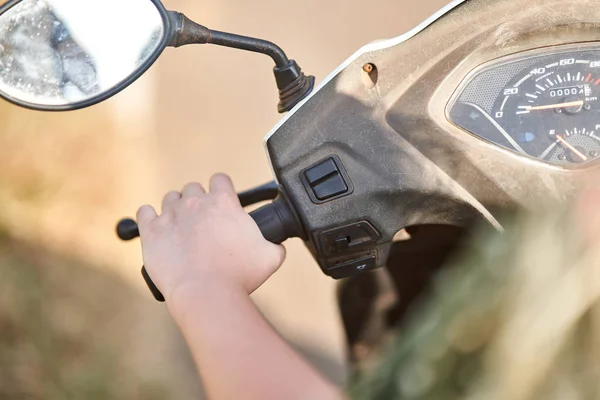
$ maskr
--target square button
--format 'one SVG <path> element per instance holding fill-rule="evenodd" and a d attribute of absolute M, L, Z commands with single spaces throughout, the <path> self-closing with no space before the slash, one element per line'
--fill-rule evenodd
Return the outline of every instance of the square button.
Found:
<path fill-rule="evenodd" d="M 348 187 L 339 172 L 337 174 L 333 175 L 322 182 L 312 187 L 315 195 L 319 200 L 323 201 L 336 196 L 348 192 Z"/>
<path fill-rule="evenodd" d="M 308 182 L 312 186 L 318 182 L 318 181 L 323 179 L 330 175 L 337 173 L 339 174 L 339 169 L 332 157 L 316 166 L 306 171 L 305 175 Z"/>
<path fill-rule="evenodd" d="M 352 184 L 349 179 L 338 156 L 332 155 L 327 158 L 323 159 L 317 163 L 301 172 L 300 178 L 312 201 L 316 204 L 320 204 L 349 193 L 353 191 Z"/>

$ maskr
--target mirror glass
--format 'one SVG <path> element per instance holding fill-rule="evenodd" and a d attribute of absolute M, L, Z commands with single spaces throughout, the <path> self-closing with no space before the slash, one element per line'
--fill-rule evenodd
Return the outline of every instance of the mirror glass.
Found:
<path fill-rule="evenodd" d="M 23 0 L 0 16 L 0 92 L 18 102 L 25 102 L 32 106 L 61 106 L 79 103 L 103 95 L 140 70 L 157 52 L 165 34 L 165 29 L 160 11 L 151 0 Z"/>

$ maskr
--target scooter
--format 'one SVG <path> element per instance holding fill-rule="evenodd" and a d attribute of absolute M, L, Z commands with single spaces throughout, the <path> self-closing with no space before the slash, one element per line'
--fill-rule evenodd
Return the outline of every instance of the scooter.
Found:
<path fill-rule="evenodd" d="M 275 181 L 238 195 L 243 207 L 265 201 L 270 203 L 250 213 L 266 239 L 274 243 L 301 237 L 326 276 L 342 280 L 338 297 L 349 343 L 352 349 L 374 345 L 405 316 L 407 310 L 447 259 L 466 245 L 476 225 L 503 232 L 501 215 L 517 210 L 531 210 L 547 199 L 566 201 L 575 194 L 576 180 L 598 172 L 600 155 L 600 48 L 596 33 L 600 19 L 600 4 L 595 0 L 455 0 L 408 33 L 364 46 L 318 85 L 273 42 L 212 30 L 196 23 L 180 13 L 166 10 L 158 0 L 10 0 L 0 8 L 0 96 L 18 106 L 47 111 L 67 111 L 92 106 L 123 90 L 143 74 L 167 48 L 193 44 L 213 44 L 268 55 L 274 62 L 274 74 L 279 95 L 278 112 L 286 113 L 264 140 Z M 134 219 L 123 219 L 116 228 L 120 238 L 128 241 L 140 236 Z M 165 301 L 144 268 L 142 274 L 156 300 Z M 359 361 L 364 351 L 353 351 L 354 361 Z M 104 32 L 98 40 L 98 23 Z"/>

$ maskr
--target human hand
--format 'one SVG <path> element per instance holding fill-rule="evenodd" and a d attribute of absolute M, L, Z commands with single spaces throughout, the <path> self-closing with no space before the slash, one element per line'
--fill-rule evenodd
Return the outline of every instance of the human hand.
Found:
<path fill-rule="evenodd" d="M 160 217 L 152 206 L 143 206 L 138 210 L 137 217 L 142 244 L 144 263 L 149 274 L 168 302 L 175 292 L 183 288 L 200 291 L 204 287 L 217 285 L 222 286 L 222 290 L 240 290 L 250 294 L 263 284 L 283 263 L 285 256 L 285 248 L 266 241 L 256 224 L 241 206 L 230 178 L 219 173 L 211 178 L 209 194 L 199 183 L 192 183 L 185 186 L 182 192 L 170 192 L 164 197 Z"/>

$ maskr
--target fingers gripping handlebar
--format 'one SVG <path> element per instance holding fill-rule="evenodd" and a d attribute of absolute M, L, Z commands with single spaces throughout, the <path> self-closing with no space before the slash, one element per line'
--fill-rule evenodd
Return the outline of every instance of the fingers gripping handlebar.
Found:
<path fill-rule="evenodd" d="M 301 225 L 292 207 L 285 197 L 280 193 L 274 201 L 248 214 L 253 218 L 265 239 L 275 244 L 280 244 L 290 238 L 297 237 L 303 237 L 303 233 Z M 273 184 L 269 184 L 262 187 L 264 190 L 257 189 L 240 194 L 240 201 L 243 206 L 249 205 L 256 202 L 266 200 L 268 195 L 276 194 L 273 190 Z M 140 236 L 137 223 L 131 219 L 122 219 L 117 226 L 117 234 L 120 239 L 126 241 L 130 241 Z M 152 280 L 144 267 L 142 269 L 142 275 L 152 294 L 157 301 L 164 302 L 165 298 Z M 271 190 L 268 194 L 265 190 Z"/>

